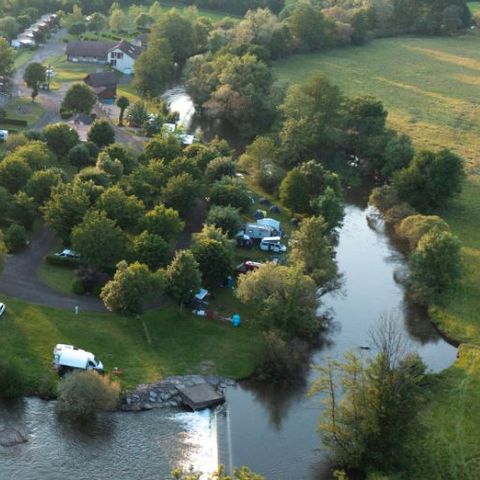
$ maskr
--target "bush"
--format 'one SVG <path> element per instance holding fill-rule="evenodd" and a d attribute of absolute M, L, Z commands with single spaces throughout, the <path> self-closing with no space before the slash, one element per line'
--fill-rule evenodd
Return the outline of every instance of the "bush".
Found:
<path fill-rule="evenodd" d="M 26 383 L 23 371 L 22 370 L 17 362 L 11 359 L 2 359 L 0 361 L 0 396 L 8 399 L 17 398 L 23 395 L 26 389 Z"/>
<path fill-rule="evenodd" d="M 409 249 L 413 251 L 417 246 L 421 238 L 428 233 L 434 228 L 444 231 L 449 231 L 449 226 L 444 220 L 437 216 L 412 215 L 403 219 L 395 229 L 395 233 L 403 240 L 408 243 Z"/>
<path fill-rule="evenodd" d="M 98 411 L 112 411 L 116 409 L 120 391 L 120 387 L 118 382 L 111 382 L 108 377 L 101 376 L 96 371 L 82 371 L 69 374 L 60 381 L 58 388 L 58 402 L 57 406 L 60 413 L 68 414 L 77 417 L 89 417 L 93 415 Z"/>
<path fill-rule="evenodd" d="M 71 289 L 74 294 L 77 295 L 83 295 L 85 292 L 85 290 L 81 281 L 79 278 L 74 278 L 72 281 L 71 285 Z"/>
<path fill-rule="evenodd" d="M 57 389 L 58 377 L 53 371 L 48 371 L 43 374 L 40 378 L 37 389 L 37 393 L 39 397 L 45 400 L 51 400 L 57 398 Z"/>
<path fill-rule="evenodd" d="M 369 203 L 374 206 L 380 211 L 384 213 L 396 205 L 400 202 L 398 195 L 396 191 L 392 186 L 388 185 L 383 185 L 385 186 L 374 188 L 372 191 L 369 198 Z"/>
<path fill-rule="evenodd" d="M 6 125 L 21 126 L 25 126 L 25 128 L 28 124 L 29 123 L 25 120 L 21 119 L 5 118 L 2 118 L 1 121 L 2 124 Z"/>
<path fill-rule="evenodd" d="M 393 227 L 406 218 L 415 214 L 417 212 L 408 204 L 403 202 L 396 205 L 384 212 L 384 220 L 387 227 Z"/>
<path fill-rule="evenodd" d="M 26 229 L 22 226 L 14 223 L 10 225 L 10 227 L 5 231 L 4 241 L 8 251 L 11 253 L 15 253 L 19 251 L 25 247 L 27 242 L 27 233 Z"/>
<path fill-rule="evenodd" d="M 256 372 L 256 376 L 262 381 L 277 384 L 290 384 L 298 382 L 301 378 L 306 364 L 305 359 L 305 349 L 302 349 L 299 344 L 287 344 L 275 331 L 264 334 L 263 345 Z"/>
<path fill-rule="evenodd" d="M 45 258 L 46 262 L 51 265 L 61 266 L 74 268 L 79 266 L 81 261 L 77 258 L 65 257 L 60 257 L 56 255 L 52 254 L 45 256 Z"/>
<path fill-rule="evenodd" d="M 81 284 L 82 292 L 77 294 L 89 293 L 94 294 L 100 291 L 102 287 L 106 284 L 109 279 L 109 276 L 102 272 L 91 266 L 82 266 L 76 271 L 77 278 Z"/>

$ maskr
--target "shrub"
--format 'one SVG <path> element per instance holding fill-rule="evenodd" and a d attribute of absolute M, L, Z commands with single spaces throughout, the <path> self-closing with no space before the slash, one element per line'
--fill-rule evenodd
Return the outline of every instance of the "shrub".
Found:
<path fill-rule="evenodd" d="M 1 358 L 0 361 L 0 396 L 9 399 L 20 397 L 25 393 L 26 385 L 24 374 L 18 363 L 14 360 Z"/>
<path fill-rule="evenodd" d="M 96 371 L 83 371 L 72 373 L 64 377 L 60 382 L 58 388 L 58 402 L 57 406 L 60 413 L 68 414 L 77 417 L 88 417 L 94 415 L 98 411 L 110 411 L 115 410 L 117 406 L 120 389 L 118 382 L 111 382 L 108 377 L 101 376 Z"/>
<path fill-rule="evenodd" d="M 396 191 L 392 186 L 388 185 L 383 185 L 385 186 L 374 188 L 372 191 L 369 198 L 369 203 L 374 206 L 379 210 L 384 213 L 399 203 L 398 195 Z"/>
<path fill-rule="evenodd" d="M 49 400 L 57 398 L 57 388 L 58 378 L 56 374 L 51 371 L 47 371 L 40 377 L 37 388 L 37 393 L 39 397 L 45 400 Z"/>
<path fill-rule="evenodd" d="M 428 233 L 434 228 L 444 231 L 449 231 L 449 226 L 444 220 L 437 216 L 412 215 L 403 219 L 396 228 L 395 232 L 400 238 L 408 243 L 410 250 L 414 250 L 423 236 Z"/>
<path fill-rule="evenodd" d="M 4 238 L 5 243 L 7 250 L 11 253 L 15 253 L 19 251 L 25 247 L 27 242 L 27 233 L 26 229 L 22 226 L 14 223 L 6 230 Z"/>
<path fill-rule="evenodd" d="M 108 275 L 90 266 L 81 266 L 76 273 L 77 277 L 81 284 L 82 289 L 82 293 L 90 293 L 94 294 L 101 290 L 101 289 L 109 279 Z"/>
<path fill-rule="evenodd" d="M 387 227 L 393 227 L 406 218 L 415 214 L 417 212 L 408 204 L 403 202 L 396 205 L 384 212 L 384 217 L 385 223 Z"/>
<path fill-rule="evenodd" d="M 46 262 L 51 265 L 54 265 L 74 268 L 78 266 L 80 264 L 80 260 L 78 258 L 64 257 L 60 257 L 56 255 L 50 254 L 45 257 Z"/>
<path fill-rule="evenodd" d="M 85 292 L 83 285 L 80 279 L 78 278 L 74 278 L 72 281 L 71 285 L 71 289 L 74 294 L 77 295 L 83 295 Z"/>

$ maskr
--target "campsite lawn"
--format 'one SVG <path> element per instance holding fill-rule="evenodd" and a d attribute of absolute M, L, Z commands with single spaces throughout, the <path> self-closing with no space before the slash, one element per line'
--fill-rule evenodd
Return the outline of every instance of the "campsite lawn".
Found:
<path fill-rule="evenodd" d="M 247 377 L 254 369 L 258 346 L 258 333 L 244 324 L 241 328 L 235 329 L 228 324 L 193 316 L 189 311 L 180 312 L 178 307 L 171 305 L 151 311 L 136 319 L 125 319 L 112 314 L 84 313 L 77 315 L 70 311 L 34 305 L 8 297 L 1 297 L 8 309 L 2 320 L 2 334 L 0 338 L 0 349 L 7 358 L 14 357 L 21 362 L 25 370 L 31 390 L 34 391 L 38 381 L 50 367 L 53 346 L 58 343 L 72 344 L 93 352 L 103 361 L 107 370 L 117 367 L 124 372 L 120 378 L 123 387 L 130 388 L 142 382 L 151 382 L 172 374 L 182 374 L 198 372 L 199 363 L 205 360 L 214 361 L 218 374 L 234 378 Z M 152 342 L 147 342 L 145 327 Z"/>
<path fill-rule="evenodd" d="M 81 82 L 86 75 L 103 69 L 102 65 L 83 63 L 75 63 L 67 61 L 64 54 L 49 58 L 44 64 L 47 65 L 51 65 L 54 71 L 54 75 L 52 78 L 52 88 L 58 88 L 60 83 L 67 82 Z"/>
<path fill-rule="evenodd" d="M 43 108 L 37 103 L 32 103 L 31 98 L 25 97 L 14 97 L 9 104 L 3 107 L 6 112 L 6 117 L 10 119 L 18 119 L 27 121 L 27 127 L 5 124 L 0 121 L 0 129 L 5 129 L 11 132 L 25 130 L 33 127 L 43 114 L 44 112 Z"/>

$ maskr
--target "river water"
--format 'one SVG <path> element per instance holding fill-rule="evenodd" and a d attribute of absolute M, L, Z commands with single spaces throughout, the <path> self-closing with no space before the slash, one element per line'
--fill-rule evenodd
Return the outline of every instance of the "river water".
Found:
<path fill-rule="evenodd" d="M 318 399 L 306 397 L 309 382 L 315 377 L 311 370 L 302 384 L 290 389 L 275 389 L 246 382 L 228 389 L 226 407 L 219 413 L 204 412 L 194 413 L 160 410 L 138 413 L 118 413 L 101 415 L 93 424 L 79 425 L 59 420 L 55 414 L 55 402 L 44 402 L 38 399 L 27 399 L 16 404 L 0 405 L 0 424 L 13 424 L 27 433 L 29 441 L 16 447 L 0 450 L 0 480 L 57 480 L 68 478 L 95 480 L 113 478 L 117 480 L 168 479 L 172 467 L 193 465 L 198 470 L 213 471 L 220 461 L 228 467 L 246 465 L 271 480 L 301 480 L 330 479 L 329 462 L 316 431 L 316 425 L 321 409 Z M 384 234 L 371 229 L 366 222 L 367 205 L 360 200 L 347 205 L 344 224 L 339 234 L 337 261 L 344 278 L 343 291 L 323 297 L 321 309 L 331 313 L 333 322 L 322 344 L 312 355 L 312 363 L 321 363 L 327 357 L 340 358 L 346 351 L 368 345 L 368 328 L 383 314 L 395 314 L 402 328 L 431 371 L 440 371 L 454 362 L 456 350 L 441 338 L 424 312 L 416 310 L 406 301 L 403 288 L 393 281 L 393 272 L 405 262 L 402 255 L 398 253 Z M 174 109 L 180 110 L 180 119 L 187 128 L 192 128 L 193 106 L 183 91 L 177 88 L 166 100 L 175 99 Z"/>

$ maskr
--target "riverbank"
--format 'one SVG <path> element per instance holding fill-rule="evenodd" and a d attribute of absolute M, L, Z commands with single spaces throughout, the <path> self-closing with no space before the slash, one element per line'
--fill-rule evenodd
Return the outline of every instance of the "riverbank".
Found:
<path fill-rule="evenodd" d="M 228 324 L 193 316 L 188 310 L 181 311 L 177 306 L 170 304 L 161 309 L 151 310 L 138 318 L 126 319 L 115 315 L 80 311 L 78 315 L 71 311 L 35 305 L 13 298 L 2 296 L 2 300 L 7 306 L 7 312 L 1 317 L 2 331 L 0 338 L 0 349 L 7 358 L 15 358 L 19 363 L 27 382 L 27 393 L 35 393 L 40 383 L 51 370 L 52 349 L 58 343 L 72 344 L 93 352 L 104 364 L 108 373 L 116 366 L 123 372 L 118 378 L 123 389 L 133 389 L 137 384 L 154 382 L 171 375 L 180 375 L 196 373 L 207 373 L 235 379 L 248 377 L 254 372 L 259 344 L 259 334 L 245 322 L 241 328 L 235 329 Z M 204 370 L 208 360 L 208 373 Z"/>

